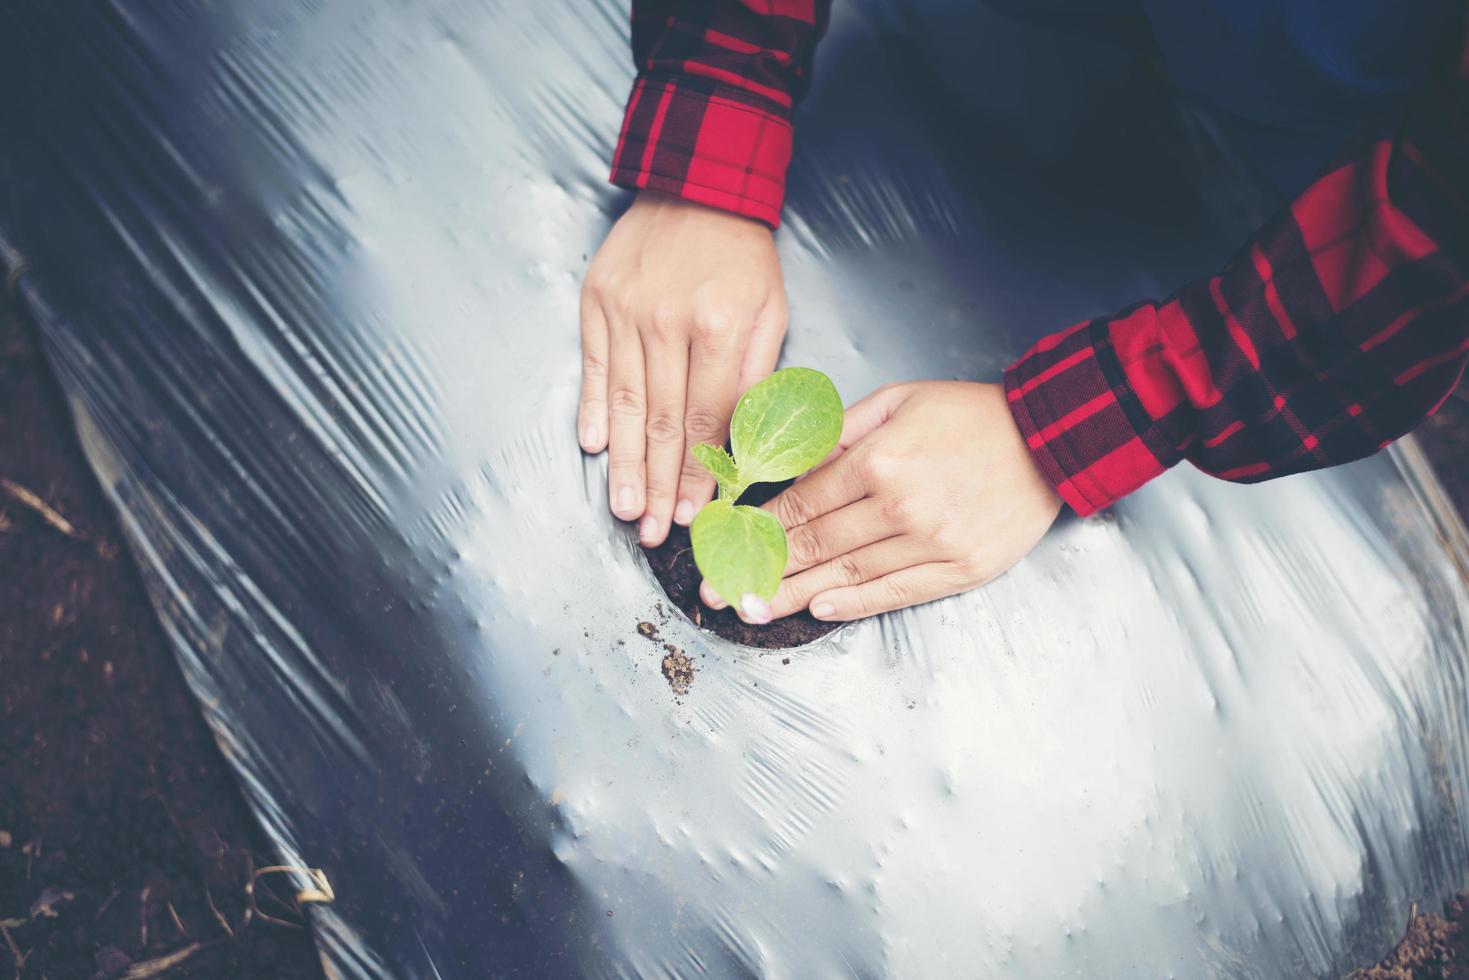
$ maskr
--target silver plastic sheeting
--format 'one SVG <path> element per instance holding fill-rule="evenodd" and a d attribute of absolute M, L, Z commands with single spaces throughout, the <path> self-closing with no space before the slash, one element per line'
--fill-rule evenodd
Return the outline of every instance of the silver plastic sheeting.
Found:
<path fill-rule="evenodd" d="M 464 0 L 113 0 L 0 6 L 0 226 L 15 250 L 6 259 L 68 394 L 88 457 L 120 514 L 166 631 L 251 804 L 288 863 L 325 869 L 336 901 L 310 907 L 323 957 L 338 976 L 1324 977 L 1382 954 L 1417 899 L 1431 904 L 1469 879 L 1469 541 L 1410 444 L 1352 467 L 1246 489 L 1176 470 L 1097 520 L 1062 519 L 1031 557 L 985 590 L 855 625 L 788 655 L 732 647 L 669 611 L 628 531 L 606 511 L 604 459 L 582 457 L 574 441 L 579 276 L 626 197 L 603 181 L 631 74 L 625 10 L 613 3 Z M 1107 49 L 1001 20 L 976 4 L 839 4 L 802 117 L 782 252 L 793 315 L 784 361 L 826 370 L 849 401 L 892 379 L 991 378 L 1035 337 L 1217 268 L 1259 217 L 1244 189 L 1148 70 Z M 637 624 L 649 619 L 696 663 L 692 689 L 675 698 Z"/>

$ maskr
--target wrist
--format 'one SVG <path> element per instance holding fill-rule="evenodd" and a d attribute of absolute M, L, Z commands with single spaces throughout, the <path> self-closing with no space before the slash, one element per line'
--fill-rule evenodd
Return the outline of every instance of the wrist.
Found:
<path fill-rule="evenodd" d="M 768 234 L 771 230 L 768 224 L 754 217 L 706 204 L 687 198 L 645 188 L 639 190 L 630 208 L 651 214 L 661 212 L 671 215 L 682 214 L 727 223 L 732 227 L 759 229 Z"/>
<path fill-rule="evenodd" d="M 1040 478 L 1060 500 L 1080 516 L 1089 516 L 1109 504 L 1111 500 L 1095 499 L 1083 492 L 1072 478 L 1072 470 L 1086 471 L 1087 463 L 1076 455 L 1057 425 L 1058 421 L 1045 411 L 1036 411 L 1033 403 L 1034 389 L 1029 390 L 1017 380 L 1016 365 L 1006 370 L 1003 390 L 1007 414 L 1014 429 L 1019 447 Z"/>

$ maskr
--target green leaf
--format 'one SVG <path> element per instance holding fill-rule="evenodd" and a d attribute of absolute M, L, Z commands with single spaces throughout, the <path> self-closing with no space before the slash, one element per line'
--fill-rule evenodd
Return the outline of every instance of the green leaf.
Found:
<path fill-rule="evenodd" d="M 779 521 L 766 511 L 751 506 L 735 506 L 728 498 L 718 498 L 703 507 L 692 522 L 690 531 L 696 564 L 702 576 L 720 596 L 733 605 L 739 604 L 745 594 L 752 593 L 768 601 L 778 589 L 787 560 L 787 544 L 784 531 Z"/>
<path fill-rule="evenodd" d="M 693 456 L 716 479 L 721 497 L 727 497 L 732 504 L 744 489 L 735 460 L 721 447 L 703 444 L 697 444 L 690 448 Z"/>
<path fill-rule="evenodd" d="M 737 405 L 730 425 L 734 457 L 713 445 L 695 445 L 691 452 L 719 483 L 720 496 L 700 510 L 690 528 L 695 563 L 710 586 L 731 604 L 741 603 L 748 593 L 770 601 L 779 587 L 787 559 L 787 539 L 777 518 L 759 508 L 735 505 L 741 493 L 753 483 L 778 482 L 795 477 L 821 462 L 838 443 L 843 423 L 843 407 L 836 389 L 825 375 L 810 369 L 790 368 L 775 373 L 746 392 Z"/>
<path fill-rule="evenodd" d="M 838 443 L 843 423 L 843 405 L 834 384 L 822 373 L 808 368 L 786 368 L 751 387 L 738 402 L 731 423 L 731 445 L 744 486 L 759 482 L 777 482 L 794 478 L 821 462 Z"/>

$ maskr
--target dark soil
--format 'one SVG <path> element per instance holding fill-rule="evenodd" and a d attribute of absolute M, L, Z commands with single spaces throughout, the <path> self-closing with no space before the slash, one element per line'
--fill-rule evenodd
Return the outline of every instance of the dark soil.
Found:
<path fill-rule="evenodd" d="M 246 895 L 253 868 L 275 864 L 160 633 L 118 529 L 81 457 L 67 413 L 31 337 L 0 302 L 0 480 L 0 548 L 0 976 L 63 980 L 133 976 L 264 978 L 321 977 L 309 931 L 265 922 Z M 272 917 L 301 921 L 294 909 L 268 897 L 269 878 L 257 884 L 253 904 Z"/>
<path fill-rule="evenodd" d="M 681 696 L 687 693 L 694 680 L 694 670 L 692 660 L 684 653 L 670 644 L 661 664 L 661 670 L 670 687 L 675 695 Z"/>
<path fill-rule="evenodd" d="M 746 624 L 730 606 L 718 611 L 711 609 L 699 599 L 699 587 L 702 580 L 694 561 L 688 529 L 674 525 L 667 540 L 656 549 L 644 549 L 648 562 L 669 600 L 700 627 L 728 640 L 753 647 L 772 649 L 790 648 L 808 643 L 832 632 L 839 624 L 819 621 L 805 611 L 763 626 Z"/>
<path fill-rule="evenodd" d="M 1404 936 L 1396 948 L 1376 966 L 1355 971 L 1344 980 L 1469 980 L 1469 893 L 1462 893 L 1449 903 L 1445 916 L 1430 914 L 1412 914 Z"/>
<path fill-rule="evenodd" d="M 702 579 L 695 564 L 688 529 L 673 524 L 669 538 L 657 549 L 644 549 L 650 566 L 668 598 L 700 627 L 730 641 L 757 648 L 780 649 L 795 647 L 817 640 L 833 631 L 842 624 L 819 621 L 805 611 L 762 626 L 745 623 L 731 607 L 713 611 L 699 599 L 699 589 Z M 772 498 L 788 483 L 754 486 L 737 502 L 758 505 Z"/>

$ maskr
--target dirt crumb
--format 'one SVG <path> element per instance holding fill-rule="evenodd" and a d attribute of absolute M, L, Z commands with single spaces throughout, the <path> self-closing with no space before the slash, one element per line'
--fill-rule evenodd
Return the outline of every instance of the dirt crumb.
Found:
<path fill-rule="evenodd" d="M 681 651 L 676 648 L 662 659 L 662 672 L 674 694 L 681 697 L 688 692 L 694 680 L 694 668 L 692 660 Z"/>
<path fill-rule="evenodd" d="M 1352 972 L 1343 980 L 1469 980 L 1469 891 L 1459 895 L 1448 904 L 1445 917 L 1429 913 L 1411 915 L 1404 937 L 1393 951 L 1377 965 Z"/>
<path fill-rule="evenodd" d="M 646 638 L 657 642 L 660 638 L 657 627 L 651 622 L 647 621 L 639 621 L 637 628 L 639 634 Z"/>

